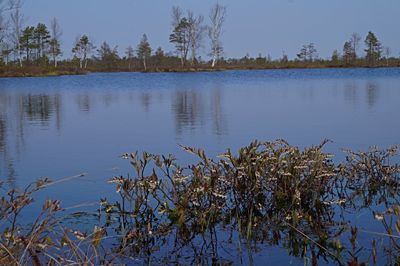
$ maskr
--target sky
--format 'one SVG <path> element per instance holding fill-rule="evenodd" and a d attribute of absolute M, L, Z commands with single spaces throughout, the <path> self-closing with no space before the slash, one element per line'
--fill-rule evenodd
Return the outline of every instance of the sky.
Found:
<path fill-rule="evenodd" d="M 227 6 L 227 15 L 222 38 L 225 57 L 257 56 L 258 54 L 269 55 L 273 58 L 280 58 L 284 51 L 290 58 L 294 58 L 304 44 L 311 42 L 315 44 L 320 57 L 325 58 L 330 57 L 334 49 L 342 50 L 343 45 L 353 32 L 359 33 L 364 41 L 367 31 L 373 31 L 384 46 L 390 47 L 392 56 L 400 56 L 400 31 L 399 22 L 400 0 L 219 0 L 218 3 Z M 25 25 L 34 25 L 40 22 L 50 25 L 50 21 L 54 16 L 58 19 L 63 31 L 62 46 L 66 57 L 71 56 L 71 49 L 76 38 L 81 34 L 87 34 L 98 47 L 102 41 L 107 41 L 112 47 L 117 45 L 121 56 L 129 45 L 136 47 L 145 32 L 154 51 L 159 45 L 167 52 L 175 50 L 169 42 L 169 36 L 172 30 L 171 25 L 171 6 L 179 6 L 184 10 L 191 10 L 198 14 L 203 14 L 207 23 L 209 10 L 217 2 L 214 0 L 58 0 L 25 0 L 23 8 L 25 18 Z M 208 53 L 209 42 L 206 37 L 200 53 L 205 57 Z"/>

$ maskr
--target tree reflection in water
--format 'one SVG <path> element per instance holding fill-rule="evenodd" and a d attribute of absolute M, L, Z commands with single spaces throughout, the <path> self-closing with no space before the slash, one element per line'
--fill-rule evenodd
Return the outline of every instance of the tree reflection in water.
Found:
<path fill-rule="evenodd" d="M 25 137 L 27 124 L 37 124 L 41 127 L 50 127 L 53 118 L 54 119 L 57 130 L 61 130 L 62 119 L 61 116 L 62 98 L 60 94 L 49 95 L 45 94 L 17 94 L 10 96 L 5 93 L 0 93 L 0 154 L 4 155 L 0 163 L 0 167 L 3 176 L 7 177 L 10 183 L 15 183 L 15 178 L 19 175 L 14 167 L 14 159 L 20 155 L 25 145 Z"/>

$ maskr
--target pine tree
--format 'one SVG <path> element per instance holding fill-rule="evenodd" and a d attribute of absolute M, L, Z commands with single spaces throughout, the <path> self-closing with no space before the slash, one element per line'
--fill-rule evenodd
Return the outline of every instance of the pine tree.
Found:
<path fill-rule="evenodd" d="M 171 34 L 169 39 L 171 43 L 175 44 L 176 50 L 180 55 L 181 61 L 181 65 L 184 66 L 186 62 L 189 49 L 190 41 L 190 25 L 186 18 L 182 18 L 179 23 L 174 29 L 172 34 Z"/>
<path fill-rule="evenodd" d="M 353 57 L 354 57 L 352 45 L 350 41 L 346 41 L 343 47 L 343 58 L 344 64 L 348 65 L 353 61 Z"/>
<path fill-rule="evenodd" d="M 45 57 L 46 55 L 46 49 L 51 37 L 46 25 L 41 23 L 39 23 L 35 29 L 34 32 L 37 53 L 36 51 L 36 59 L 39 60 Z"/>
<path fill-rule="evenodd" d="M 146 34 L 144 34 L 138 46 L 137 50 L 138 58 L 143 62 L 143 66 L 145 71 L 147 70 L 147 61 L 150 57 L 152 49 L 151 48 L 147 38 Z"/>
<path fill-rule="evenodd" d="M 107 66 L 108 67 L 115 67 L 119 58 L 118 53 L 118 48 L 116 45 L 112 50 L 111 48 L 108 44 L 108 43 L 104 41 L 103 43 L 97 51 L 98 53 L 99 58 L 103 64 Z"/>
<path fill-rule="evenodd" d="M 338 51 L 336 50 L 334 50 L 332 54 L 331 59 L 332 63 L 337 64 L 339 62 L 339 58 L 340 56 Z"/>
<path fill-rule="evenodd" d="M 22 33 L 19 40 L 21 50 L 25 52 L 26 60 L 28 62 L 29 62 L 31 58 L 32 50 L 36 48 L 34 32 L 35 32 L 35 28 L 33 27 L 26 27 L 22 32 Z"/>
<path fill-rule="evenodd" d="M 365 48 L 366 56 L 366 60 L 369 65 L 372 66 L 380 59 L 382 51 L 382 47 L 378 39 L 375 35 L 375 34 L 370 31 L 367 36 L 365 40 L 366 50 Z"/>
<path fill-rule="evenodd" d="M 159 67 L 161 65 L 164 58 L 164 52 L 161 47 L 158 47 L 156 51 L 155 52 L 155 53 L 154 57 L 156 62 L 155 62 L 157 67 Z"/>

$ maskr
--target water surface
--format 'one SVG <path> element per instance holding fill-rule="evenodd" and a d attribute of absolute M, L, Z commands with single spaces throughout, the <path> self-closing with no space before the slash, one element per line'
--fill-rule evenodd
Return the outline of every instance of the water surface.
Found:
<path fill-rule="evenodd" d="M 98 201 L 100 197 L 113 195 L 113 188 L 104 181 L 115 175 L 126 175 L 130 170 L 128 162 L 120 159 L 121 154 L 138 150 L 164 154 L 174 153 L 183 165 L 194 159 L 179 148 L 178 144 L 203 148 L 213 157 L 228 148 L 236 149 L 256 139 L 265 140 L 286 139 L 289 143 L 302 147 L 320 143 L 325 137 L 334 141 L 325 148 L 338 154 L 343 147 L 363 151 L 373 144 L 382 147 L 400 144 L 400 123 L 398 117 L 400 109 L 400 69 L 376 69 L 273 70 L 259 71 L 232 71 L 213 73 L 105 73 L 74 76 L 36 78 L 0 78 L 0 178 L 12 187 L 22 187 L 40 177 L 46 176 L 56 179 L 85 172 L 87 176 L 47 189 L 44 197 L 58 198 L 67 206 Z"/>
<path fill-rule="evenodd" d="M 184 164 L 188 159 L 177 144 L 204 148 L 213 156 L 229 147 L 235 149 L 245 145 L 254 139 L 265 140 L 285 139 L 293 145 L 304 146 L 316 144 L 326 138 L 335 141 L 327 147 L 337 153 L 341 148 L 366 149 L 373 144 L 383 147 L 400 143 L 399 103 L 400 95 L 400 69 L 325 69 L 321 70 L 292 70 L 232 71 L 213 73 L 107 73 L 78 76 L 35 78 L 6 78 L 0 80 L 0 177 L 15 185 L 21 185 L 42 176 L 58 178 L 84 172 L 89 174 L 81 187 L 86 190 L 85 196 L 96 196 L 97 191 L 103 187 L 103 181 L 115 174 L 124 174 L 129 170 L 125 168 L 126 162 L 119 159 L 120 154 L 137 150 L 163 154 L 174 153 Z M 71 192 L 63 190 L 61 197 Z M 75 195 L 78 202 L 81 196 Z"/>

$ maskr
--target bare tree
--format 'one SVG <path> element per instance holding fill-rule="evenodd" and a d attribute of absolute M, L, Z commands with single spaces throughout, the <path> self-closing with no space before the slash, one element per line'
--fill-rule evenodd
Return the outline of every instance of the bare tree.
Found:
<path fill-rule="evenodd" d="M 7 35 L 8 26 L 8 22 L 5 20 L 3 15 L 1 11 L 1 8 L 0 10 L 0 43 L 3 43 Z M 1 2 L 0 4 L 1 6 Z"/>
<path fill-rule="evenodd" d="M 176 6 L 174 6 L 172 7 L 171 20 L 172 18 L 171 24 L 173 29 L 174 29 L 178 26 L 181 21 L 182 17 L 182 13 L 183 13 L 180 7 Z"/>
<path fill-rule="evenodd" d="M 212 68 L 216 66 L 215 65 L 217 61 L 221 55 L 223 51 L 223 50 L 220 38 L 222 34 L 222 28 L 225 20 L 226 14 L 226 7 L 219 4 L 215 4 L 212 8 L 210 12 L 209 18 L 210 18 L 211 25 L 209 26 L 208 33 L 211 43 Z"/>
<path fill-rule="evenodd" d="M 11 28 L 11 40 L 14 46 L 14 52 L 18 58 L 19 64 L 21 68 L 22 66 L 22 60 L 20 38 L 22 29 L 22 25 L 24 20 L 24 16 L 21 12 L 22 4 L 21 0 L 9 0 L 9 7 L 12 11 L 10 16 Z"/>
<path fill-rule="evenodd" d="M 172 21 L 173 31 L 171 35 L 170 33 L 169 41 L 175 45 L 176 51 L 179 56 L 180 56 L 182 68 L 185 65 L 187 56 L 190 46 L 190 37 L 189 30 L 190 26 L 186 17 L 182 17 L 182 12 L 180 8 L 174 6 L 172 9 Z"/>
<path fill-rule="evenodd" d="M 357 52 L 359 48 L 359 44 L 361 40 L 361 38 L 359 34 L 357 33 L 353 33 L 350 38 L 350 42 L 352 47 L 353 57 L 354 57 L 353 60 L 354 63 L 357 58 Z"/>
<path fill-rule="evenodd" d="M 4 62 L 4 58 L 5 60 L 5 64 L 8 64 L 8 60 L 9 50 L 8 43 L 5 41 L 8 35 L 8 23 L 4 18 L 2 11 L 3 6 L 1 6 L 1 0 L 0 2 L 0 40 L 1 52 L 1 56 Z"/>
<path fill-rule="evenodd" d="M 54 63 L 54 67 L 57 68 L 57 57 L 61 55 L 62 54 L 61 51 L 60 47 L 61 43 L 61 39 L 62 31 L 59 24 L 57 19 L 55 18 L 53 18 L 51 22 L 51 29 L 50 52 L 53 58 Z"/>
<path fill-rule="evenodd" d="M 5 11 L 9 11 L 10 6 L 7 7 L 7 6 L 3 0 L 0 0 L 0 37 L 1 55 L 2 59 L 7 66 L 9 62 L 9 56 L 11 52 L 11 49 L 8 40 L 10 36 L 8 31 L 9 29 L 9 21 L 4 18 L 4 13 Z"/>
<path fill-rule="evenodd" d="M 387 46 L 383 48 L 383 56 L 385 57 L 386 61 L 386 66 L 389 66 L 389 60 L 391 52 L 391 51 L 390 47 Z"/>
<path fill-rule="evenodd" d="M 203 26 L 204 17 L 200 15 L 196 17 L 192 11 L 188 11 L 188 15 L 189 30 L 189 40 L 191 52 L 191 61 L 192 65 L 194 65 L 196 60 L 197 52 L 197 50 L 201 47 L 201 43 L 203 39 L 204 33 L 206 29 L 204 25 Z"/>

